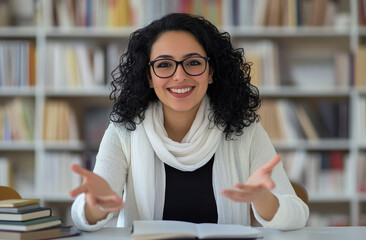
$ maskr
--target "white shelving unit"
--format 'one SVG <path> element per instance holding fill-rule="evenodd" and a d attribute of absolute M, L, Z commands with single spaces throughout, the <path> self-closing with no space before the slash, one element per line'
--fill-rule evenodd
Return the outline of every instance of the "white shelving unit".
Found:
<path fill-rule="evenodd" d="M 48 42 L 66 42 L 81 41 L 87 44 L 91 42 L 104 45 L 109 43 L 122 42 L 127 42 L 129 35 L 138 27 L 100 28 L 59 28 L 50 26 L 40 19 L 36 27 L 0 27 L 0 40 L 8 40 L 21 39 L 35 42 L 37 54 L 37 65 L 36 73 L 37 85 L 33 88 L 0 88 L 0 103 L 8 99 L 19 97 L 34 100 L 35 108 L 34 142 L 0 142 L 0 157 L 4 156 L 10 159 L 21 157 L 34 163 L 34 169 L 30 169 L 33 174 L 33 188 L 26 192 L 21 193 L 23 197 L 34 197 L 41 198 L 43 204 L 63 203 L 70 204 L 72 200 L 68 197 L 67 193 L 51 194 L 43 191 L 43 175 L 47 152 L 71 152 L 82 153 L 89 148 L 82 140 L 73 142 L 45 142 L 43 139 L 44 111 L 46 99 L 62 99 L 71 103 L 92 101 L 107 106 L 112 106 L 108 99 L 110 90 L 106 88 L 80 89 L 71 90 L 67 89 L 50 90 L 45 88 L 46 76 L 46 47 Z M 361 121 L 366 121 L 358 113 L 358 103 L 361 98 L 366 98 L 366 88 L 345 87 L 341 88 L 334 87 L 326 89 L 314 87 L 306 88 L 281 86 L 273 88 L 261 87 L 260 92 L 264 99 L 286 99 L 290 101 L 295 99 L 342 99 L 349 102 L 349 137 L 345 139 L 322 139 L 318 141 L 299 140 L 291 142 L 272 141 L 277 151 L 308 151 L 312 152 L 338 150 L 349 153 L 349 166 L 351 167 L 348 181 L 354 186 L 349 193 L 341 196 L 310 195 L 310 206 L 315 205 L 339 204 L 346 208 L 349 225 L 358 225 L 361 212 L 366 213 L 364 205 L 366 204 L 366 194 L 358 194 L 356 185 L 357 165 L 358 154 L 362 151 L 366 153 L 366 139 L 360 139 L 358 127 Z M 358 27 L 358 13 L 357 0 L 341 0 L 348 2 L 351 19 L 350 26 L 346 28 L 328 27 L 238 27 L 225 24 L 227 5 L 227 1 L 223 1 L 223 12 L 224 25 L 218 28 L 230 32 L 234 46 L 244 41 L 253 41 L 265 39 L 274 42 L 281 43 L 285 49 L 287 44 L 291 48 L 297 44 L 307 43 L 307 47 L 314 43 L 318 46 L 330 47 L 339 46 L 353 53 L 357 51 L 359 45 L 366 40 L 366 27 Z M 49 0 L 38 0 L 45 9 L 49 9 Z M 86 107 L 82 103 L 80 108 Z"/>

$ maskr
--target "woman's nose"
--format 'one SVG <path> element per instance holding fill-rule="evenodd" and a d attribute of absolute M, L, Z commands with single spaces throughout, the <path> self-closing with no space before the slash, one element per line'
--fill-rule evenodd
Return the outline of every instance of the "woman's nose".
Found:
<path fill-rule="evenodd" d="M 182 64 L 179 64 L 177 67 L 176 71 L 173 76 L 173 77 L 175 81 L 184 80 L 187 78 L 187 74 L 184 70 Z"/>

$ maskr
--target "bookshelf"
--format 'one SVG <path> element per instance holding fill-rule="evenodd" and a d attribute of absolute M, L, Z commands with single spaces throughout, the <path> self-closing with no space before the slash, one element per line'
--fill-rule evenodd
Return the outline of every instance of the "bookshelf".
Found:
<path fill-rule="evenodd" d="M 360 46 L 366 46 L 366 24 L 362 25 L 359 5 L 362 0 L 317 1 L 332 3 L 333 17 L 329 24 L 323 25 L 310 22 L 298 25 L 292 11 L 287 11 L 288 19 L 282 24 L 269 21 L 277 18 L 264 12 L 269 3 L 265 0 L 255 1 L 248 0 L 208 1 L 207 6 L 201 1 L 177 1 L 160 0 L 116 1 L 119 5 L 111 8 L 105 1 L 61 1 L 34 0 L 32 5 L 33 11 L 33 21 L 15 17 L 20 25 L 12 25 L 10 20 L 5 21 L 0 18 L 0 23 L 9 22 L 0 27 L 0 54 L 3 42 L 23 42 L 33 44 L 36 52 L 35 81 L 33 85 L 8 86 L 0 85 L 0 110 L 15 99 L 33 103 L 33 135 L 31 139 L 0 141 L 0 158 L 11 162 L 12 184 L 23 197 L 40 197 L 43 205 L 49 205 L 61 214 L 67 212 L 72 200 L 68 196 L 65 186 L 58 186 L 61 190 L 53 194 L 45 180 L 47 169 L 53 167 L 57 169 L 64 167 L 68 158 L 92 167 L 101 137 L 108 120 L 108 113 L 112 103 L 108 100 L 111 69 L 116 65 L 131 33 L 152 20 L 172 11 L 187 11 L 204 15 L 221 29 L 229 32 L 235 47 L 244 47 L 247 60 L 253 62 L 253 80 L 258 85 L 265 104 L 292 110 L 293 119 L 297 119 L 295 108 L 301 109 L 308 105 L 318 118 L 325 117 L 319 109 L 320 104 L 343 111 L 324 124 L 344 131 L 325 135 L 315 131 L 319 136 L 315 139 L 303 133 L 298 136 L 293 133 L 303 128 L 300 123 L 294 125 L 291 138 L 272 137 L 276 150 L 283 155 L 289 166 L 299 164 L 304 167 L 292 170 L 301 174 L 297 180 L 304 184 L 320 184 L 324 188 L 331 188 L 326 183 L 335 185 L 334 192 L 309 192 L 311 219 L 308 225 L 366 225 L 366 192 L 361 185 L 366 183 L 366 84 L 355 84 L 352 79 L 355 64 L 354 60 Z M 67 109 L 73 112 L 74 117 L 73 130 L 67 134 L 62 130 L 51 135 L 64 137 L 45 140 L 47 122 L 51 122 L 45 116 L 50 102 L 60 107 L 51 107 L 55 115 L 70 118 Z M 125 12 L 131 18 L 105 21 L 100 21 L 100 13 L 96 13 L 86 22 L 77 17 L 71 22 L 69 7 L 79 9 L 75 16 L 79 16 L 88 2 L 95 4 L 106 13 L 114 16 L 128 7 L 132 10 Z M 316 165 L 336 154 L 341 154 L 342 171 L 335 178 L 321 176 L 322 180 L 311 180 L 313 171 L 319 171 Z M 289 8 L 299 3 L 305 4 L 304 9 L 309 8 L 314 0 L 283 1 Z M 251 21 L 238 14 L 255 5 Z M 82 69 L 72 69 L 68 61 L 84 64 Z M 53 170 L 61 179 L 72 178 L 66 174 Z M 10 5 L 10 0 L 0 0 L 0 13 L 3 6 Z M 287 116 L 282 110 L 275 112 L 280 120 Z M 271 129 L 285 129 L 284 124 L 266 130 L 272 135 Z M 85 61 L 85 55 L 93 55 L 93 62 Z M 59 58 L 61 52 L 69 52 L 69 57 Z M 75 72 L 73 76 L 58 77 L 64 73 Z M 96 81 L 86 82 L 85 74 Z M 61 81 L 74 78 L 74 84 Z M 70 125 L 64 125 L 61 129 L 70 129 Z M 366 80 L 366 74 L 361 72 L 361 77 Z M 267 114 L 263 112 L 262 117 L 264 122 Z M 59 7 L 55 13 L 53 3 Z M 95 62 L 103 63 L 95 68 Z M 51 158 L 56 164 L 50 164 Z M 17 0 L 18 5 L 23 0 Z"/>

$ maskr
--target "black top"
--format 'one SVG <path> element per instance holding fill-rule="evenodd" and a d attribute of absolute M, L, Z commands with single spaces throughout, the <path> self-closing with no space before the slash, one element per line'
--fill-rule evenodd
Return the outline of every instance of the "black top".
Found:
<path fill-rule="evenodd" d="M 166 182 L 165 201 L 163 215 L 163 220 L 175 220 L 186 221 L 196 223 L 217 223 L 218 219 L 217 208 L 213 190 L 212 177 L 212 172 L 214 159 L 214 155 L 210 161 L 200 168 L 191 172 L 186 172 L 178 170 L 165 164 Z"/>

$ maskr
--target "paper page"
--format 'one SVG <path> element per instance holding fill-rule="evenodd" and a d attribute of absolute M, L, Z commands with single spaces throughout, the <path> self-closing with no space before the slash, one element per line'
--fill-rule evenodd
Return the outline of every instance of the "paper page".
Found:
<path fill-rule="evenodd" d="M 177 236 L 196 236 L 197 232 L 195 227 L 193 223 L 176 221 L 165 221 L 167 220 L 161 221 L 155 220 L 151 221 L 147 221 L 141 220 L 143 221 L 134 221 L 133 225 L 134 231 L 132 235 L 132 239 L 143 239 L 149 235 L 149 239 L 153 239 L 153 236 L 159 236 L 159 238 L 165 238 Z"/>
<path fill-rule="evenodd" d="M 260 231 L 252 227 L 248 226 L 239 225 L 225 224 L 210 224 L 202 223 L 204 224 L 199 224 L 195 225 L 197 226 L 198 237 L 202 239 L 205 238 L 221 238 L 225 237 L 230 238 L 246 238 L 259 237 L 262 235 Z"/>

